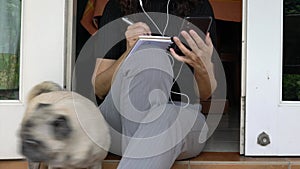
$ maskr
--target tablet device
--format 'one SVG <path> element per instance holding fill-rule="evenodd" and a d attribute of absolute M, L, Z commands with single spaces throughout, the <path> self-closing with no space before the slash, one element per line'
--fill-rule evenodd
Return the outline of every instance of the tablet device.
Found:
<path fill-rule="evenodd" d="M 208 32 L 209 32 L 212 22 L 212 17 L 210 16 L 206 16 L 208 17 L 185 17 L 183 21 L 181 26 L 181 30 L 179 31 L 187 31 L 187 32 L 192 29 L 196 31 L 198 27 L 199 31 L 200 29 L 204 35 Z M 184 55 L 177 45 L 174 43 L 173 43 L 169 46 L 168 51 L 169 49 L 169 48 L 173 48 L 175 52 L 176 53 L 181 56 L 185 56 Z M 191 49 L 183 39 L 181 39 L 183 44 L 184 44 L 187 49 L 191 50 Z M 179 37 L 181 36 L 179 32 L 178 38 Z M 171 40 L 173 41 L 172 37 Z"/>
<path fill-rule="evenodd" d="M 185 17 L 182 24 L 181 29 L 182 30 L 190 31 L 188 30 L 193 29 L 196 27 L 194 26 L 198 27 L 205 35 L 208 31 L 209 32 L 212 22 L 212 17 L 210 16 L 206 16 L 208 17 Z"/>

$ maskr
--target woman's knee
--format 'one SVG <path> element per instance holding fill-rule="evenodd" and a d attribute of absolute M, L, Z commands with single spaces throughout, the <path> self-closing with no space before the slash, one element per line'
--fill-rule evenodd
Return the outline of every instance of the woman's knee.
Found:
<path fill-rule="evenodd" d="M 146 70 L 149 69 L 154 69 L 159 70 L 165 72 L 171 76 L 173 76 L 172 63 L 171 65 L 170 57 L 164 50 L 152 47 L 141 50 L 140 50 L 129 56 L 125 59 L 120 68 L 120 72 L 121 70 L 125 75 L 130 76 L 134 76 L 141 72 Z"/>

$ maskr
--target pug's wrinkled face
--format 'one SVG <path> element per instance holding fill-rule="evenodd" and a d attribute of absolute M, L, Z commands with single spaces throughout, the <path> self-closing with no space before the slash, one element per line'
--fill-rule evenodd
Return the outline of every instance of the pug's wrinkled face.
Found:
<path fill-rule="evenodd" d="M 51 104 L 39 103 L 34 106 L 33 110 L 29 110 L 27 118 L 23 120 L 20 133 L 21 143 L 21 151 L 23 155 L 27 157 L 30 161 L 35 162 L 47 162 L 56 158 L 60 153 L 65 152 L 72 133 L 71 121 L 64 111 L 63 109 L 59 109 Z"/>

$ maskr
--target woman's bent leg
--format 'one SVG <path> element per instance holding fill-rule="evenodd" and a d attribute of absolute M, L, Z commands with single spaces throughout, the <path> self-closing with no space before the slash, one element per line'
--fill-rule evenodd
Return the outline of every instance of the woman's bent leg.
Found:
<path fill-rule="evenodd" d="M 124 62 L 117 74 L 110 93 L 111 97 L 107 101 L 114 105 L 117 112 L 121 112 L 117 116 L 109 114 L 109 110 L 106 110 L 105 116 L 111 116 L 106 119 L 117 128 L 122 131 L 122 143 L 123 157 L 118 167 L 120 169 L 137 169 L 144 168 L 166 169 L 171 167 L 173 163 L 180 154 L 185 153 L 182 157 L 187 158 L 187 157 L 196 155 L 203 149 L 203 144 L 197 144 L 199 139 L 197 134 L 190 134 L 195 125 L 200 132 L 205 122 L 200 120 L 201 125 L 196 125 L 199 114 L 199 109 L 191 111 L 189 108 L 182 109 L 182 108 L 168 103 L 171 87 L 173 83 L 173 74 L 171 65 L 168 56 L 166 56 L 165 51 L 160 51 L 151 49 L 151 53 L 147 52 L 139 55 L 133 55 Z M 198 146 L 198 150 L 192 153 L 190 149 Z M 116 125 L 120 122 L 121 126 Z"/>

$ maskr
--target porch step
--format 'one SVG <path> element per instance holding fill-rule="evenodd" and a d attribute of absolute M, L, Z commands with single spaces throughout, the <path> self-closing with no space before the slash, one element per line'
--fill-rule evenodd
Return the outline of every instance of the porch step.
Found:
<path fill-rule="evenodd" d="M 197 157 L 187 160 L 180 161 L 176 161 L 172 168 L 173 169 L 300 169 L 300 158 L 292 157 L 288 158 L 280 157 L 248 157 L 242 156 L 238 153 L 232 152 L 205 152 Z M 112 155 L 109 155 L 103 164 L 103 169 L 116 169 L 119 161 L 120 157 Z"/>
<path fill-rule="evenodd" d="M 206 152 L 195 158 L 187 160 L 180 161 L 176 161 L 172 168 L 173 169 L 300 169 L 300 157 L 250 157 L 240 156 L 239 153 L 215 152 Z M 0 160 L 0 169 L 27 169 L 27 162 L 24 160 L 14 160 L 6 161 Z M 102 169 L 116 169 L 120 159 L 120 157 L 112 155 L 109 155 L 103 163 Z"/>

